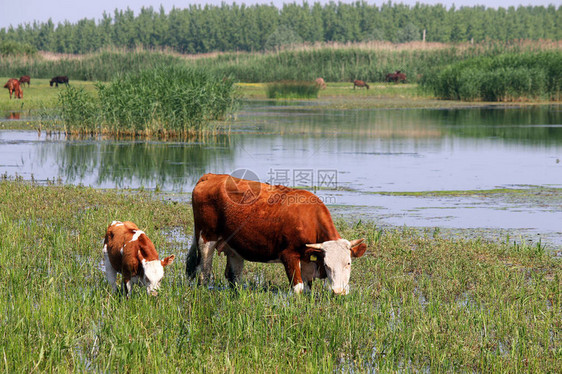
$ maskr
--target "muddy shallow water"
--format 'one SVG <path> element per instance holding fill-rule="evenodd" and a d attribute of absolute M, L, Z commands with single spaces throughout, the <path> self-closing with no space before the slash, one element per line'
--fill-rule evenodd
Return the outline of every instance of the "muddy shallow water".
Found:
<path fill-rule="evenodd" d="M 556 189 L 562 188 L 562 106 L 551 106 L 475 108 L 443 110 L 421 109 L 327 110 L 317 108 L 318 103 L 254 101 L 246 104 L 230 124 L 230 135 L 214 137 L 203 142 L 121 141 L 96 138 L 76 140 L 40 135 L 33 131 L 0 131 L 0 173 L 34 180 L 59 179 L 65 183 L 90 185 L 101 188 L 143 187 L 172 193 L 189 192 L 199 177 L 205 172 L 230 173 L 238 169 L 247 169 L 246 175 L 253 175 L 262 181 L 311 189 L 321 196 L 335 214 L 346 217 L 373 219 L 383 226 L 439 227 L 446 229 L 508 229 L 536 239 L 541 238 L 555 246 L 562 246 L 562 199 Z M 507 193 L 477 194 L 443 196 L 431 194 L 417 196 L 383 195 L 379 192 L 473 190 L 499 189 L 507 189 Z M 529 189 L 529 193 L 510 197 L 509 189 Z M 540 188 L 553 188 L 543 200 Z"/>

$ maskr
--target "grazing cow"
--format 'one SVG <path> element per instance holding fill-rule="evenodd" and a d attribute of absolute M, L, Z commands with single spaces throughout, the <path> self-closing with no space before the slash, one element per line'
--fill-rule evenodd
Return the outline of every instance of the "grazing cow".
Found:
<path fill-rule="evenodd" d="M 171 264 L 174 260 L 174 255 L 169 256 L 162 260 L 158 260 L 158 254 L 153 244 L 146 234 L 142 231 L 132 222 L 127 221 L 125 222 L 113 221 L 109 226 L 106 233 L 103 250 L 106 273 L 106 277 L 114 290 L 117 291 L 116 280 L 116 275 L 118 272 L 122 274 L 122 293 L 126 292 L 127 298 L 131 293 L 133 284 L 139 282 L 145 285 L 148 295 L 157 296 L 164 273 L 164 267 Z"/>
<path fill-rule="evenodd" d="M 326 84 L 323 78 L 320 77 L 315 80 L 316 85 L 321 89 L 326 89 Z"/>
<path fill-rule="evenodd" d="M 369 89 L 369 85 L 365 82 L 361 80 L 354 80 L 354 90 L 357 87 L 366 87 L 366 89 Z"/>
<path fill-rule="evenodd" d="M 4 86 L 4 88 L 7 88 L 9 92 L 10 98 L 11 100 L 12 96 L 12 93 L 14 93 L 14 97 L 19 99 L 23 99 L 23 91 L 18 80 L 14 78 L 10 78 Z"/>
<path fill-rule="evenodd" d="M 391 73 L 387 74 L 385 79 L 387 83 L 388 82 L 393 82 L 397 83 L 399 82 L 406 83 L 406 75 L 399 70 L 398 70 L 394 72 L 396 73 Z"/>
<path fill-rule="evenodd" d="M 30 82 L 30 76 L 26 75 L 22 76 L 21 76 L 19 80 L 20 85 L 24 86 L 22 85 L 25 83 L 27 83 L 29 88 Z"/>
<path fill-rule="evenodd" d="M 52 87 L 54 82 L 56 85 L 56 87 L 58 87 L 58 83 L 63 84 L 63 83 L 67 85 L 69 84 L 69 80 L 67 76 L 55 76 L 57 77 L 53 77 L 50 82 L 50 86 Z"/>
<path fill-rule="evenodd" d="M 186 273 L 192 280 L 199 271 L 199 283 L 206 283 L 210 277 L 214 250 L 225 253 L 227 260 L 225 275 L 231 284 L 236 283 L 243 269 L 244 260 L 265 263 L 282 263 L 294 293 L 310 289 L 314 278 L 327 278 L 334 294 L 348 294 L 352 257 L 361 257 L 367 248 L 363 238 L 351 241 L 341 238 L 335 227 L 329 211 L 319 198 L 311 192 L 236 178 L 229 175 L 206 174 L 200 178 L 192 193 L 192 200 L 194 219 L 194 240 L 188 252 Z"/>

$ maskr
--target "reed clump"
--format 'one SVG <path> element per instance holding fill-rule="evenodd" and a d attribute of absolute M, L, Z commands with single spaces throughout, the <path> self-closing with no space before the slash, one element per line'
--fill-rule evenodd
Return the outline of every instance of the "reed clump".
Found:
<path fill-rule="evenodd" d="M 294 99 L 313 98 L 317 98 L 320 88 L 315 82 L 307 81 L 282 81 L 271 83 L 266 85 L 266 94 L 268 98 L 275 99 L 283 98 L 284 99 Z"/>
<path fill-rule="evenodd" d="M 203 69 L 174 66 L 161 66 L 118 76 L 108 83 L 97 82 L 96 93 L 89 93 L 80 88 L 69 87 L 60 93 L 61 117 L 65 131 L 73 133 L 81 133 L 142 134 L 146 135 L 163 134 L 169 136 L 211 130 L 213 121 L 225 119 L 237 106 L 237 95 L 233 80 L 227 77 L 220 77 L 212 74 Z"/>
<path fill-rule="evenodd" d="M 451 64 L 443 68 L 437 69 L 425 75 L 421 82 L 422 86 L 430 90 L 438 97 L 446 99 L 474 101 L 499 101 L 544 100 L 560 100 L 562 87 L 562 51 L 543 51 L 535 53 L 507 53 L 496 56 L 482 56 Z"/>

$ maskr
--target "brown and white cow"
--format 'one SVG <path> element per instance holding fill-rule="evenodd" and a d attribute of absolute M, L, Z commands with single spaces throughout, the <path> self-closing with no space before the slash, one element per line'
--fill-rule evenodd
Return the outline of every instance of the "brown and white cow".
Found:
<path fill-rule="evenodd" d="M 153 244 L 146 234 L 137 227 L 134 223 L 129 221 L 124 222 L 114 221 L 109 225 L 105 237 L 103 250 L 107 281 L 111 284 L 114 291 L 117 291 L 116 280 L 117 273 L 122 273 L 122 292 L 130 296 L 133 284 L 139 282 L 146 286 L 147 294 L 157 296 L 164 273 L 164 267 L 171 264 L 174 260 L 174 255 L 169 256 L 162 260 L 158 260 L 158 254 Z"/>
<path fill-rule="evenodd" d="M 215 249 L 226 254 L 228 260 L 224 275 L 231 283 L 235 283 L 243 270 L 244 260 L 266 263 L 282 263 L 294 291 L 299 293 L 310 288 L 314 278 L 327 278 L 334 293 L 348 294 L 352 257 L 361 257 L 367 248 L 362 239 L 350 241 L 341 238 L 335 227 L 328 209 L 317 196 L 307 191 L 280 186 L 275 186 L 233 177 L 229 175 L 205 174 L 197 183 L 192 194 L 194 221 L 194 241 L 188 253 L 186 270 L 188 277 L 193 279 L 199 271 L 199 282 L 205 283 L 209 280 Z"/>

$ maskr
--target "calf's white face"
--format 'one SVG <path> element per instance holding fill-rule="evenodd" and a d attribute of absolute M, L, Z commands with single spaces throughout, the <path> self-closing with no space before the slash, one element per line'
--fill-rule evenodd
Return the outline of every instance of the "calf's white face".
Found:
<path fill-rule="evenodd" d="M 328 241 L 316 244 L 307 244 L 307 247 L 315 249 L 323 256 L 327 279 L 333 292 L 338 295 L 345 295 L 349 293 L 349 283 L 351 271 L 351 257 L 361 257 L 367 247 L 363 248 L 362 251 L 354 252 L 353 247 L 358 246 L 365 239 L 360 239 L 350 242 L 344 239 L 337 239 L 339 240 Z"/>
<path fill-rule="evenodd" d="M 143 276 L 142 281 L 146 288 L 148 294 L 153 296 L 157 296 L 161 281 L 164 275 L 164 267 L 173 263 L 175 255 L 169 256 L 162 260 L 158 260 L 148 261 L 144 258 L 140 250 L 138 252 L 138 257 L 140 261 L 143 268 Z"/>
<path fill-rule="evenodd" d="M 148 261 L 143 259 L 141 263 L 144 271 L 143 283 L 145 284 L 147 291 L 149 295 L 157 296 L 161 281 L 164 275 L 164 268 L 160 260 Z"/>

